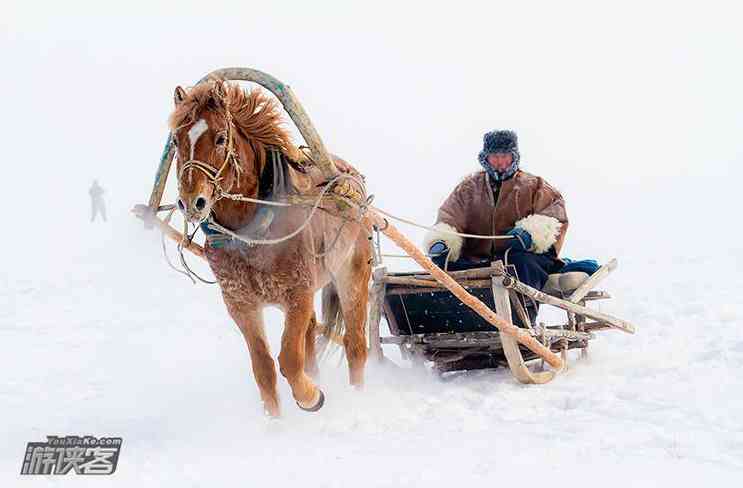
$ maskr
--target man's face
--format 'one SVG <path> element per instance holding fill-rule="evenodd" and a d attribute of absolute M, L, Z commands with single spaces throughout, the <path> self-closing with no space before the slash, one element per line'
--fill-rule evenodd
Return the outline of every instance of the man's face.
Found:
<path fill-rule="evenodd" d="M 497 171 L 501 172 L 506 170 L 511 164 L 513 160 L 512 153 L 508 152 L 506 153 L 492 153 L 488 154 L 487 159 L 489 165 Z"/>

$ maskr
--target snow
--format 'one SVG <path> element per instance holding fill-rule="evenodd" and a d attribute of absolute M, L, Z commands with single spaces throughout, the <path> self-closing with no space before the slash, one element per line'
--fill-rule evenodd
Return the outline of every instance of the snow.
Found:
<path fill-rule="evenodd" d="M 204 10 L 183 6 L 183 17 L 172 22 L 170 9 L 137 19 L 137 37 L 125 13 L 87 12 L 78 19 L 12 9 L 18 21 L 0 27 L 13 75 L 0 80 L 6 114 L 1 121 L 6 236 L 0 243 L 0 487 L 19 486 L 23 483 L 130 486 L 432 486 L 548 483 L 559 486 L 738 486 L 743 475 L 743 237 L 739 224 L 743 74 L 734 62 L 742 40 L 733 15 L 712 18 L 674 6 L 677 22 L 651 7 L 612 14 L 617 26 L 588 21 L 591 12 L 561 3 L 557 12 L 528 12 L 515 5 L 497 11 L 506 38 L 485 39 L 487 15 L 468 6 L 419 23 L 416 9 L 398 4 L 397 15 L 329 9 L 325 29 L 314 29 L 305 11 L 285 18 L 283 10 L 267 10 L 259 25 L 236 26 L 252 16 L 245 10 L 195 37 Z M 620 261 L 604 287 L 614 298 L 599 307 L 638 326 L 634 337 L 617 331 L 599 333 L 586 360 L 571 352 L 570 369 L 548 385 L 520 386 L 505 369 L 453 374 L 441 379 L 403 363 L 393 347 L 384 350 L 403 370 L 369 365 L 365 390 L 350 388 L 344 364 L 326 363 L 318 381 L 326 394 L 326 406 L 314 415 L 298 410 L 282 377 L 279 382 L 284 417 L 270 421 L 263 415 L 244 340 L 224 309 L 218 288 L 192 284 L 164 264 L 158 235 L 133 218 L 127 209 L 147 199 L 164 135 L 174 86 L 187 85 L 216 66 L 253 65 L 291 83 L 330 149 L 362 168 L 377 206 L 420 222 L 431 223 L 438 205 L 463 175 L 474 170 L 482 133 L 499 126 L 519 131 L 523 167 L 543 176 L 565 195 L 571 222 L 565 252 L 568 257 Z M 18 475 L 26 443 L 74 433 L 124 438 L 117 473 L 104 479 L 67 476 L 29 478 Z M 89 224 L 87 188 L 96 177 L 105 190 L 110 222 Z M 268 309 L 265 320 L 274 355 L 279 351 L 282 313 Z M 499 64 L 518 76 L 501 77 L 488 60 L 491 46 L 518 38 L 498 55 Z M 406 87 L 385 87 L 385 72 L 394 72 Z M 399 225 L 418 243 L 424 231 Z M 389 260 L 389 269 L 409 269 L 408 261 Z M 177 40 L 196 38 L 179 57 Z M 203 277 L 210 272 L 192 256 L 189 261 Z M 271 28 L 280 22 L 294 33 L 281 36 Z M 173 202 L 176 188 L 171 179 L 166 201 Z M 449 18 L 460 36 L 447 36 Z M 49 73 L 63 73 L 49 89 Z M 379 39 L 377 25 L 385 25 L 387 38 Z M 232 47 L 236 31 L 245 41 Z M 447 76 L 431 76 L 450 65 Z M 385 251 L 400 252 L 385 241 Z"/>
<path fill-rule="evenodd" d="M 6 420 L 0 457 L 0 473 L 18 473 L 25 442 L 42 440 L 46 434 L 121 435 L 125 439 L 118 469 L 111 481 L 118 486 L 156 486 L 185 482 L 187 486 L 272 482 L 284 487 L 299 480 L 312 486 L 341 486 L 356 478 L 362 486 L 432 485 L 525 478 L 590 486 L 598 479 L 610 486 L 649 486 L 674 479 L 683 486 L 739 477 L 743 470 L 743 378 L 743 338 L 741 331 L 743 279 L 723 280 L 706 271 L 722 265 L 720 258 L 638 254 L 624 260 L 606 285 L 615 298 L 601 309 L 635 322 L 640 330 L 636 336 L 607 331 L 592 343 L 587 361 L 571 351 L 571 369 L 546 386 L 526 386 L 516 383 L 506 370 L 453 374 L 439 380 L 424 370 L 369 367 L 366 388 L 359 392 L 347 386 L 345 365 L 326 363 L 319 381 L 327 395 L 327 405 L 315 415 L 296 409 L 285 381 L 279 381 L 285 417 L 275 422 L 263 417 L 243 338 L 228 317 L 216 288 L 192 284 L 165 266 L 155 232 L 148 232 L 122 208 L 109 224 L 68 221 L 76 230 L 61 240 L 33 240 L 21 257 L 36 256 L 37 261 L 11 260 L 0 293 L 7 303 L 0 318 L 0 368 L 6 372 L 0 388 L 0 416 Z M 267 323 L 274 353 L 278 352 L 281 314 L 269 309 Z M 739 253 L 720 253 L 729 269 L 743 269 Z M 64 253 L 41 255 L 53 242 Z M 403 365 L 396 351 L 385 346 L 388 356 Z"/>

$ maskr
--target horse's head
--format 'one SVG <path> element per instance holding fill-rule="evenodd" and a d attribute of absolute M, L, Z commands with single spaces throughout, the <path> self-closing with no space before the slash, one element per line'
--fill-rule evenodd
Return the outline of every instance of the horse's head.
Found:
<path fill-rule="evenodd" d="M 256 198 L 258 191 L 259 179 L 266 161 L 266 146 L 273 146 L 292 156 L 297 150 L 291 143 L 288 134 L 282 127 L 281 115 L 276 102 L 258 90 L 247 92 L 238 85 L 218 80 L 211 80 L 196 86 L 187 92 L 180 87 L 175 90 L 175 109 L 170 118 L 170 124 L 177 151 L 177 170 L 179 189 L 178 206 L 190 222 L 197 223 L 203 221 L 212 213 L 239 213 L 241 220 L 249 219 L 255 210 L 255 205 L 226 198 L 227 194 Z M 236 217 L 226 217 L 234 222 Z"/>

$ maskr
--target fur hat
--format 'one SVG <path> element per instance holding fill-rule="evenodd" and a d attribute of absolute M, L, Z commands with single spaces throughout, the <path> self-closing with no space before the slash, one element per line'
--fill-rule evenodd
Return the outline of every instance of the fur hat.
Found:
<path fill-rule="evenodd" d="M 478 159 L 481 165 L 497 181 L 508 179 L 518 170 L 520 158 L 520 154 L 518 148 L 518 139 L 516 133 L 510 130 L 498 130 L 487 132 L 483 137 L 483 148 L 478 155 Z M 509 151 L 512 155 L 513 161 L 509 168 L 502 172 L 495 171 L 487 161 L 488 154 L 495 153 L 508 153 Z"/>

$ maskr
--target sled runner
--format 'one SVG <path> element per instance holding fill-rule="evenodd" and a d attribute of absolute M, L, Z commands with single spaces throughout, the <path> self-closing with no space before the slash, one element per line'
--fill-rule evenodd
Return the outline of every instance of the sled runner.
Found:
<path fill-rule="evenodd" d="M 382 353 L 381 344 L 398 344 L 404 358 L 417 362 L 432 361 L 438 373 L 508 366 L 517 380 L 523 383 L 539 384 L 548 382 L 567 364 L 567 349 L 580 349 L 585 356 L 590 341 L 597 331 L 612 329 L 634 334 L 634 325 L 586 306 L 588 302 L 610 299 L 609 294 L 594 288 L 617 267 L 617 261 L 612 259 L 591 276 L 578 272 L 551 275 L 543 290 L 536 290 L 520 282 L 508 272 L 500 260 L 487 267 L 447 273 L 455 280 L 507 322 L 512 323 L 512 313 L 517 317 L 525 331 L 552 351 L 562 355 L 563 367 L 548 371 L 533 371 L 525 363 L 539 357 L 517 343 L 511 336 L 494 329 L 489 323 L 462 303 L 425 272 L 387 273 L 385 268 L 378 268 L 374 274 L 371 296 L 370 334 L 373 352 L 379 357 Z M 533 324 L 527 311 L 535 302 L 553 306 L 566 312 L 566 319 L 560 325 Z M 391 336 L 381 337 L 379 327 L 382 314 L 387 319 Z"/>

